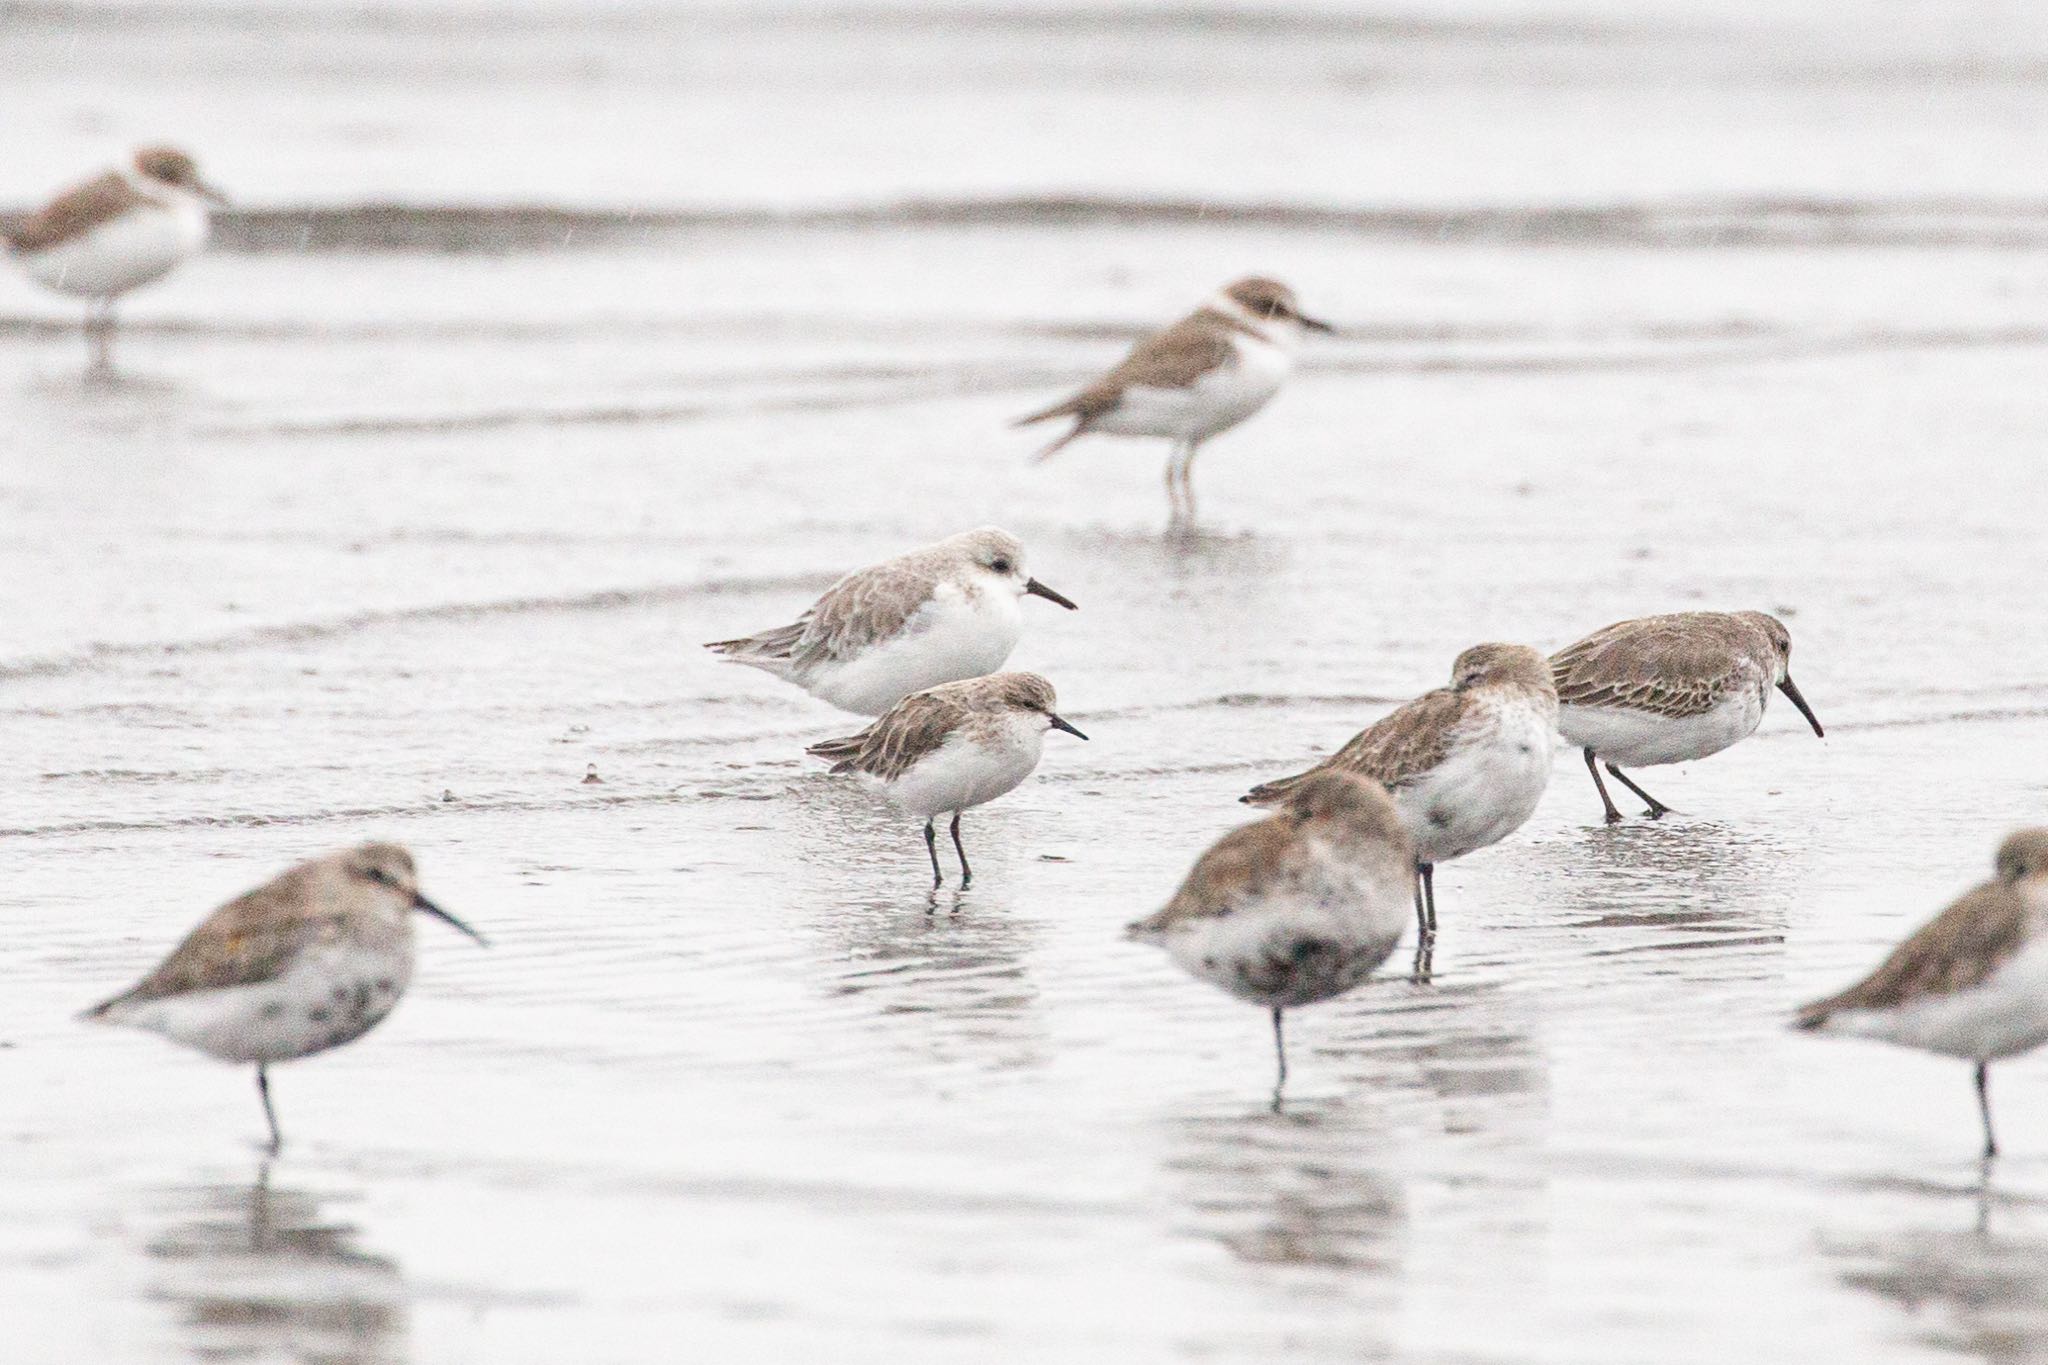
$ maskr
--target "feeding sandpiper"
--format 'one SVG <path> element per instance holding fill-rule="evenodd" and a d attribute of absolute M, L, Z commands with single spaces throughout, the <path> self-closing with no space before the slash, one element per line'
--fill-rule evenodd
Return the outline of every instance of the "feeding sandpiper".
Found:
<path fill-rule="evenodd" d="M 357 1039 L 390 1013 L 409 984 L 414 962 L 413 911 L 431 914 L 483 944 L 477 932 L 420 894 L 413 859 L 404 848 L 389 843 L 370 843 L 304 863 L 212 912 L 138 985 L 87 1011 L 83 1018 L 149 1030 L 227 1062 L 254 1063 L 273 1153 L 283 1145 L 266 1078 L 269 1064 L 320 1053 Z"/>
<path fill-rule="evenodd" d="M 1871 1038 L 1973 1062 L 1987 1159 L 1997 1154 L 1988 1093 L 1988 1064 L 2032 1050 L 2048 1039 L 2048 828 L 2031 828 L 2008 835 L 1996 853 L 1994 878 L 1968 891 L 1896 948 L 1871 975 L 1837 995 L 1805 1006 L 1797 1015 L 1795 1027 L 1838 1035 Z"/>
<path fill-rule="evenodd" d="M 1170 529 L 1192 529 L 1197 516 L 1190 472 L 1200 444 L 1260 411 L 1290 375 L 1303 331 L 1332 332 L 1332 326 L 1301 313 L 1293 290 L 1275 280 L 1253 277 L 1233 282 L 1180 321 L 1139 341 L 1118 365 L 1068 399 L 1017 420 L 1016 426 L 1072 417 L 1073 427 L 1037 454 L 1036 461 L 1046 460 L 1078 437 L 1092 433 L 1168 438 L 1173 443 L 1164 478 L 1170 505 Z"/>
<path fill-rule="evenodd" d="M 1597 763 L 1647 803 L 1646 815 L 1655 820 L 1671 810 L 1624 774 L 1623 768 L 1687 762 L 1718 753 L 1752 734 L 1761 723 L 1773 686 L 1784 693 L 1820 737 L 1825 730 L 1787 673 L 1791 638 L 1782 622 L 1760 611 L 1686 612 L 1623 621 L 1601 629 L 1553 655 L 1551 661 L 1560 708 L 1559 727 L 1567 743 L 1581 749 L 1611 824 L 1622 819 L 1598 771 Z"/>
<path fill-rule="evenodd" d="M 951 812 L 951 834 L 961 866 L 963 890 L 973 877 L 961 841 L 961 813 L 1013 790 L 1037 768 L 1046 731 L 1057 728 L 1084 740 L 1088 737 L 1056 713 L 1056 694 L 1047 679 L 1031 673 L 1001 673 L 938 685 L 906 697 L 857 735 L 811 745 L 806 753 L 831 762 L 833 774 L 855 773 L 883 791 L 899 808 L 922 819 L 936 890 L 943 882 L 936 848 L 935 817 Z"/>
<path fill-rule="evenodd" d="M 1548 664 L 1539 652 L 1527 646 L 1493 643 L 1469 647 L 1454 661 L 1451 686 L 1430 691 L 1385 716 L 1307 773 L 1262 784 L 1240 799 L 1251 805 L 1274 805 L 1317 774 L 1333 770 L 1357 773 L 1381 783 L 1389 792 L 1413 842 L 1415 862 L 1412 876 L 1419 937 L 1418 971 L 1427 960 L 1428 943 L 1436 931 L 1433 866 L 1496 843 L 1527 822 L 1545 790 L 1552 765 L 1558 709 Z"/>
<path fill-rule="evenodd" d="M 706 647 L 736 662 L 763 669 L 846 711 L 878 716 L 909 695 L 944 683 L 987 675 L 1000 668 L 1015 647 L 1022 630 L 1021 597 L 1034 594 L 1073 611 L 1077 605 L 1029 575 L 1021 542 L 1005 531 L 986 526 L 857 571 L 842 578 L 792 624 L 747 637 L 710 643 Z"/>
<path fill-rule="evenodd" d="M 1187 972 L 1270 1011 L 1278 1066 L 1272 1107 L 1278 1111 L 1287 1074 L 1283 1011 L 1335 997 L 1360 983 L 1391 954 L 1406 928 L 1416 851 L 1393 799 L 1375 782 L 1335 769 L 1319 769 L 1290 784 L 1274 815 L 1230 832 L 1203 854 L 1165 908 L 1127 928 L 1130 937 L 1160 946 Z"/>
<path fill-rule="evenodd" d="M 30 277 L 49 288 L 89 300 L 85 325 L 93 373 L 110 372 L 115 301 L 123 294 L 158 279 L 201 250 L 209 235 L 209 206 L 227 202 L 200 178 L 192 157 L 174 148 L 158 146 L 138 150 L 129 165 L 62 192 L 46 206 L 3 232 L 11 253 Z"/>

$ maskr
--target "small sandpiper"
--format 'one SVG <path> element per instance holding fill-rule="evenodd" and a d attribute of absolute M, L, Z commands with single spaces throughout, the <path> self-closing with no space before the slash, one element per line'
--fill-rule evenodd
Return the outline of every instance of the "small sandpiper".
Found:
<path fill-rule="evenodd" d="M 951 811 L 951 834 L 961 866 L 961 888 L 969 886 L 972 874 L 961 840 L 961 812 L 1000 797 L 1021 784 L 1039 765 L 1045 732 L 1057 728 L 1084 740 L 1088 737 L 1056 713 L 1057 698 L 1050 682 L 1031 673 L 1000 673 L 936 686 L 906 697 L 860 734 L 810 745 L 806 753 L 831 762 L 833 774 L 855 773 L 882 791 L 900 808 L 922 820 L 936 891 L 943 883 L 936 847 L 935 817 Z"/>
<path fill-rule="evenodd" d="M 1034 594 L 1072 611 L 1076 604 L 1029 575 L 1021 542 L 1005 531 L 986 526 L 857 571 L 842 578 L 792 624 L 746 637 L 710 643 L 705 647 L 734 661 L 764 670 L 847 712 L 878 716 L 909 695 L 944 683 L 991 674 L 1004 665 L 1022 631 L 1021 597 Z"/>
<path fill-rule="evenodd" d="M 1567 743 L 1581 749 L 1611 824 L 1624 818 L 1609 796 L 1596 764 L 1604 762 L 1608 772 L 1648 804 L 1645 814 L 1656 820 L 1671 810 L 1626 775 L 1622 768 L 1670 764 L 1700 759 L 1725 749 L 1756 732 L 1774 686 L 1785 694 L 1820 737 L 1825 730 L 1789 676 L 1790 633 L 1778 619 L 1759 611 L 1678 613 L 1618 622 L 1552 655 L 1551 664 L 1560 705 L 1559 727 Z"/>
<path fill-rule="evenodd" d="M 1164 476 L 1170 505 L 1170 529 L 1192 529 L 1197 516 L 1190 472 L 1201 443 L 1251 417 L 1269 402 L 1292 372 L 1295 352 L 1305 331 L 1333 332 L 1331 325 L 1301 313 L 1293 290 L 1275 280 L 1253 277 L 1233 282 L 1179 322 L 1140 340 L 1120 363 L 1070 398 L 1017 420 L 1017 426 L 1070 417 L 1074 426 L 1039 452 L 1035 461 L 1045 461 L 1079 436 L 1094 433 L 1168 438 L 1173 444 Z"/>
<path fill-rule="evenodd" d="M 1413 880 L 1421 965 L 1436 929 L 1433 866 L 1497 843 L 1528 820 L 1547 786 L 1554 754 L 1558 704 L 1548 664 L 1537 650 L 1521 645 L 1489 643 L 1465 649 L 1454 662 L 1451 686 L 1430 691 L 1385 716 L 1307 773 L 1262 784 L 1240 799 L 1249 805 L 1272 805 L 1317 773 L 1334 770 L 1360 774 L 1385 785 L 1414 843 Z"/>
<path fill-rule="evenodd" d="M 273 1154 L 283 1146 L 267 1078 L 267 1065 L 325 1051 L 359 1038 L 391 1012 L 409 984 L 414 962 L 413 910 L 428 913 L 484 944 L 481 935 L 419 893 L 413 859 L 404 848 L 389 843 L 370 843 L 304 863 L 212 912 L 138 985 L 86 1011 L 82 1018 L 150 1030 L 227 1062 L 254 1063 Z"/>
<path fill-rule="evenodd" d="M 1378 783 L 1335 769 L 1319 769 L 1290 784 L 1274 815 L 1229 832 L 1202 855 L 1165 908 L 1127 927 L 1129 937 L 1165 948 L 1177 965 L 1196 977 L 1270 1010 L 1278 1068 L 1272 1106 L 1278 1112 L 1287 1074 L 1283 1011 L 1334 997 L 1359 984 L 1393 952 L 1407 926 L 1415 851 L 1395 803 Z"/>
<path fill-rule="evenodd" d="M 2008 835 L 1996 853 L 1994 878 L 1970 890 L 1898 946 L 1871 975 L 1837 995 L 1805 1006 L 1796 1016 L 1795 1027 L 1838 1035 L 1871 1038 L 1973 1062 L 1984 1136 L 1983 1157 L 1997 1156 L 1988 1092 L 1988 1064 L 2024 1053 L 2048 1040 L 2048 828 L 2031 828 Z"/>
<path fill-rule="evenodd" d="M 225 199 L 199 177 L 193 158 L 176 148 L 157 146 L 136 151 L 131 164 L 64 191 L 39 211 L 3 232 L 8 249 L 29 277 L 51 289 L 89 300 L 85 327 L 94 374 L 110 372 L 115 302 L 121 295 L 159 279 L 203 248 L 210 231 L 209 205 L 224 205 Z"/>

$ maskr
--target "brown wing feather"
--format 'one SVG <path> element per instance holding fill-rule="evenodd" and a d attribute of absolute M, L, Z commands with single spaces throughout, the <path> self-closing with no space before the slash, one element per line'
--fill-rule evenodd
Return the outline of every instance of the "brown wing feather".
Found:
<path fill-rule="evenodd" d="M 1224 836 L 1197 860 L 1186 879 L 1162 909 L 1128 927 L 1132 937 L 1154 937 L 1180 922 L 1229 916 L 1262 891 L 1275 876 L 1284 874 L 1290 862 L 1299 857 L 1299 842 L 1292 837 L 1292 823 L 1286 816 L 1274 816 L 1241 827 Z"/>
<path fill-rule="evenodd" d="M 15 225 L 7 236 L 17 252 L 35 252 L 73 238 L 139 204 L 150 202 L 123 177 L 112 172 L 62 193 L 41 210 Z"/>
<path fill-rule="evenodd" d="M 707 648 L 744 662 L 781 661 L 795 671 L 849 657 L 865 646 L 897 636 L 930 597 L 935 581 L 929 570 L 894 561 L 855 572 L 834 585 L 793 623 L 751 636 L 706 644 Z"/>
<path fill-rule="evenodd" d="M 905 697 L 869 727 L 855 735 L 814 744 L 807 749 L 808 755 L 832 761 L 831 773 L 861 772 L 891 782 L 943 743 L 967 714 L 967 708 L 943 692 L 922 692 Z"/>
<path fill-rule="evenodd" d="M 313 864 L 294 869 L 220 907 L 199 924 L 153 971 L 134 987 L 88 1011 L 88 1016 L 97 1015 L 116 1005 L 261 982 L 273 978 L 308 942 L 342 933 L 342 915 L 323 909 L 324 898 L 305 894 L 304 884 L 316 874 Z"/>
<path fill-rule="evenodd" d="M 1305 772 L 1256 786 L 1243 798 L 1247 804 L 1264 805 L 1279 799 L 1314 773 L 1333 768 L 1369 777 L 1394 792 L 1437 766 L 1447 754 L 1466 715 L 1469 697 L 1452 689 L 1444 687 L 1425 694 L 1400 707 L 1355 736 L 1337 752 Z"/>
<path fill-rule="evenodd" d="M 1868 977 L 1836 995 L 1801 1008 L 1797 1020 L 1800 1027 L 1816 1028 L 1835 1012 L 1850 1009 L 1888 1009 L 1920 997 L 1946 995 L 1981 984 L 2026 943 L 2031 920 L 2028 899 L 2018 888 L 2003 882 L 1988 882 L 1972 889 L 1902 943 Z"/>
<path fill-rule="evenodd" d="M 1550 659 L 1561 705 L 1636 709 L 1673 718 L 1708 713 L 1726 696 L 1737 673 L 1749 670 L 1748 639 L 1739 623 L 1708 612 L 1645 618 L 1612 624 L 1563 649 Z"/>
<path fill-rule="evenodd" d="M 1133 387 L 1185 388 L 1213 369 L 1236 363 L 1236 353 L 1225 331 L 1217 330 L 1216 321 L 1224 315 L 1204 310 L 1139 341 L 1122 361 L 1094 382 L 1062 402 L 1018 420 L 1014 425 L 1025 425 L 1062 416 L 1074 416 L 1083 427 L 1117 407 L 1126 389 Z"/>

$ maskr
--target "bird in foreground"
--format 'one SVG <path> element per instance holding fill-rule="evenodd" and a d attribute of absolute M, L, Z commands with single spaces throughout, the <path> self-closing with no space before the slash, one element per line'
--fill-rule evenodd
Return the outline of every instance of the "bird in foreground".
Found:
<path fill-rule="evenodd" d="M 1968 891 L 1896 948 L 1871 975 L 1841 993 L 1802 1007 L 1794 1021 L 1797 1028 L 1838 1035 L 1871 1038 L 1973 1062 L 1987 1159 L 1997 1155 L 1988 1091 L 1988 1064 L 2029 1051 L 2048 1040 L 2048 828 L 2030 828 L 2008 835 L 1996 853 L 1994 878 Z"/>
<path fill-rule="evenodd" d="M 1549 666 L 1539 652 L 1527 646 L 1489 642 L 1464 650 L 1453 663 L 1451 686 L 1430 691 L 1385 716 L 1308 772 L 1257 786 L 1240 800 L 1253 805 L 1273 805 L 1322 772 L 1345 771 L 1371 778 L 1388 790 L 1414 844 L 1413 879 L 1421 964 L 1436 927 L 1433 866 L 1497 843 L 1525 823 L 1541 799 L 1552 767 L 1558 709 Z"/>
<path fill-rule="evenodd" d="M 706 644 L 730 661 L 763 669 L 844 710 L 878 716 L 909 695 L 944 683 L 987 675 L 1002 667 L 1022 632 L 1021 597 L 1032 594 L 1074 611 L 1077 604 L 1030 576 L 1020 540 L 1005 531 L 984 526 L 852 573 L 837 582 L 793 623 L 746 637 Z"/>
<path fill-rule="evenodd" d="M 1024 781 L 1038 766 L 1046 731 L 1057 728 L 1086 741 L 1088 737 L 1056 713 L 1057 698 L 1050 682 L 1034 673 L 1002 673 L 943 684 L 909 695 L 859 734 L 810 745 L 807 754 L 832 762 L 832 774 L 854 773 L 882 791 L 898 807 L 924 820 L 924 836 L 932 866 L 934 891 L 944 884 L 937 853 L 934 819 L 951 812 L 951 835 L 961 865 L 961 888 L 971 885 L 972 873 L 961 840 L 961 812 L 1006 794 Z"/>
<path fill-rule="evenodd" d="M 1121 362 L 1068 399 L 1016 420 L 1018 426 L 1071 417 L 1074 425 L 1034 457 L 1041 463 L 1081 436 L 1093 433 L 1167 438 L 1173 443 L 1164 477 L 1170 505 L 1170 529 L 1192 529 L 1197 519 L 1191 469 L 1201 444 L 1258 412 L 1276 393 L 1293 369 L 1295 351 L 1305 331 L 1334 332 L 1332 325 L 1301 313 L 1293 290 L 1275 280 L 1253 277 L 1231 283 L 1186 317 L 1138 342 Z"/>
<path fill-rule="evenodd" d="M 1415 857 L 1407 829 L 1388 793 L 1375 782 L 1339 770 L 1323 768 L 1291 785 L 1273 815 L 1229 832 L 1204 853 L 1164 909 L 1127 927 L 1128 937 L 1162 947 L 1188 973 L 1271 1011 L 1277 1067 L 1273 1106 L 1278 1111 L 1287 1074 L 1283 1011 L 1338 996 L 1361 982 L 1393 952 L 1406 928 Z"/>
<path fill-rule="evenodd" d="M 413 911 L 434 915 L 483 945 L 484 937 L 419 893 L 414 860 L 402 846 L 372 842 L 303 863 L 212 912 L 139 984 L 85 1012 L 84 1019 L 146 1029 L 230 1063 L 254 1063 L 273 1154 L 283 1146 L 266 1076 L 268 1065 L 326 1051 L 362 1036 L 390 1013 L 408 986 L 414 963 Z"/>
<path fill-rule="evenodd" d="M 1671 811 L 1624 773 L 1623 768 L 1679 763 L 1703 758 L 1734 745 L 1757 730 L 1774 687 L 1783 692 L 1821 738 L 1825 730 L 1789 676 L 1790 633 L 1778 619 L 1759 611 L 1675 613 L 1620 622 L 1599 630 L 1553 655 L 1551 661 L 1560 708 L 1559 727 L 1567 743 L 1581 749 L 1611 824 L 1622 819 L 1601 778 L 1597 763 L 1648 804 L 1645 814 L 1654 820 Z"/>
<path fill-rule="evenodd" d="M 130 164 L 60 193 L 42 209 L 4 231 L 7 248 L 25 272 L 44 287 L 87 299 L 86 331 L 93 373 L 110 372 L 115 300 L 128 292 L 157 280 L 202 249 L 210 232 L 209 206 L 225 205 L 225 198 L 201 179 L 192 157 L 175 148 L 156 146 L 137 150 Z"/>

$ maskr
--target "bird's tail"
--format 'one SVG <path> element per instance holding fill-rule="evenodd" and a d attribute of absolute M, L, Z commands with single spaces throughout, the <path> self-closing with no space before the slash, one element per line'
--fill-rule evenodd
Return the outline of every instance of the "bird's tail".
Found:
<path fill-rule="evenodd" d="M 1257 785 L 1240 798 L 1240 803 L 1255 806 L 1269 806 L 1282 801 L 1303 780 L 1304 774 L 1279 779 Z"/>

